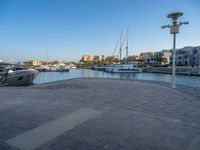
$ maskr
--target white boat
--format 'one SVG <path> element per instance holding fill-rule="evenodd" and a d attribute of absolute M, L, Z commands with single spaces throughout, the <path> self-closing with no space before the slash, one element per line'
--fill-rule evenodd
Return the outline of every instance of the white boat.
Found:
<path fill-rule="evenodd" d="M 138 68 L 137 65 L 133 64 L 122 64 L 118 65 L 114 65 L 106 67 L 105 70 L 106 72 L 119 73 L 138 73 L 143 72 L 142 69 Z"/>
<path fill-rule="evenodd" d="M 37 70 L 40 72 L 44 72 L 49 71 L 49 67 L 44 65 L 40 65 L 42 66 L 37 66 L 33 68 Z"/>
<path fill-rule="evenodd" d="M 1 73 L 0 78 L 0 86 L 6 86 L 4 85 L 13 86 L 18 86 L 27 85 L 31 85 L 33 81 L 36 77 L 38 73 L 38 71 L 34 69 L 24 69 L 24 68 L 20 70 L 16 70 L 20 68 L 15 69 L 17 68 L 9 69 L 9 70 L 5 68 L 5 70 Z"/>
<path fill-rule="evenodd" d="M 73 66 L 69 68 L 73 69 L 76 69 L 78 67 L 75 66 Z"/>
<path fill-rule="evenodd" d="M 56 71 L 59 72 L 63 72 L 70 71 L 70 68 L 64 64 L 60 64 L 56 67 Z"/>

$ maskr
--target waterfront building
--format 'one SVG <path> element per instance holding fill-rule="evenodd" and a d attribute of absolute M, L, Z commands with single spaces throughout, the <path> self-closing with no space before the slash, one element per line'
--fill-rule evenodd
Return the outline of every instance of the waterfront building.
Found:
<path fill-rule="evenodd" d="M 200 66 L 200 46 L 198 46 L 194 48 L 193 55 L 193 64 L 197 66 Z"/>
<path fill-rule="evenodd" d="M 199 65 L 200 61 L 200 46 L 193 47 L 191 46 L 187 46 L 180 49 L 177 49 L 176 52 L 176 63 L 177 65 L 192 66 L 199 66 L 200 64 Z M 171 55 L 170 62 L 172 65 L 172 57 Z"/>
<path fill-rule="evenodd" d="M 143 61 L 143 62 L 147 64 L 148 60 L 149 57 L 150 59 L 153 55 L 153 52 L 146 52 L 144 53 L 140 53 L 140 57 Z"/>
<path fill-rule="evenodd" d="M 96 55 L 93 57 L 93 61 L 102 61 L 106 60 L 106 56 L 104 55 Z"/>
<path fill-rule="evenodd" d="M 144 62 L 144 60 L 142 56 L 138 55 L 131 55 L 133 56 L 128 56 L 127 61 L 128 59 L 128 63 L 139 64 L 145 63 Z M 123 62 L 126 62 L 126 58 L 125 59 L 124 57 Z"/>
<path fill-rule="evenodd" d="M 156 52 L 155 52 L 148 57 L 147 60 L 147 64 L 154 65 L 163 64 L 161 65 L 165 64 L 169 64 L 170 63 L 170 59 L 171 53 L 169 50 L 164 50 Z"/>
<path fill-rule="evenodd" d="M 107 56 L 106 58 L 106 55 L 100 55 L 99 57 L 99 61 L 103 61 L 106 60 Z"/>
<path fill-rule="evenodd" d="M 0 62 L 2 62 L 4 61 L 0 59 Z"/>
<path fill-rule="evenodd" d="M 42 65 L 42 61 L 30 60 L 32 61 L 28 61 L 24 62 L 25 65 L 30 66 L 38 66 Z"/>
<path fill-rule="evenodd" d="M 83 55 L 82 59 L 80 60 L 83 62 L 89 62 L 93 61 L 93 59 L 94 57 L 90 55 Z"/>
<path fill-rule="evenodd" d="M 99 61 L 99 59 L 100 59 L 98 55 L 96 55 L 93 57 L 93 61 Z"/>

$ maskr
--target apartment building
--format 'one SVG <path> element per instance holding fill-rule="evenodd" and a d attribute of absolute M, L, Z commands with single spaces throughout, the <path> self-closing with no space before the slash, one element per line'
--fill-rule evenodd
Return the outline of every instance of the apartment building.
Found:
<path fill-rule="evenodd" d="M 189 46 L 179 49 L 176 50 L 176 57 L 175 61 L 177 65 L 192 66 L 199 66 L 200 60 L 200 46 L 194 47 Z M 172 64 L 173 58 L 171 55 L 170 59 L 170 63 Z M 171 51 L 172 53 L 172 50 Z"/>
<path fill-rule="evenodd" d="M 167 50 L 163 50 L 161 51 L 155 52 L 148 57 L 147 58 L 147 64 L 153 65 L 162 64 L 169 64 L 170 62 L 170 60 L 171 52 Z M 160 58 L 160 62 L 159 60 Z"/>

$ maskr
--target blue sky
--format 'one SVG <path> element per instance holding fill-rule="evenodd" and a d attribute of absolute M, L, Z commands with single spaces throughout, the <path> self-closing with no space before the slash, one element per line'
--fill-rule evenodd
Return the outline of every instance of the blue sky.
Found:
<path fill-rule="evenodd" d="M 48 50 L 49 60 L 55 60 L 78 61 L 82 55 L 86 54 L 95 55 L 105 54 L 106 55 L 112 55 L 115 46 L 119 37 L 121 30 L 125 31 L 128 25 L 130 26 L 130 54 L 139 54 L 140 52 L 153 51 L 158 51 L 162 49 L 168 49 L 172 47 L 172 37 L 169 33 L 169 29 L 161 30 L 160 26 L 171 23 L 171 22 L 166 16 L 168 13 L 176 11 L 182 11 L 185 15 L 179 20 L 191 22 L 188 26 L 182 26 L 177 41 L 177 47 L 181 47 L 189 45 L 193 46 L 200 45 L 200 0 L 0 0 L 0 59 L 6 59 L 6 61 L 21 61 L 33 59 L 38 60 L 46 59 L 47 48 Z"/>

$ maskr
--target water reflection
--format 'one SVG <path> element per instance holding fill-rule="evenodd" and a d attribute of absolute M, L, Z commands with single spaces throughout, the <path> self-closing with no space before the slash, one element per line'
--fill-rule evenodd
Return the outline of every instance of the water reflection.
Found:
<path fill-rule="evenodd" d="M 79 69 L 77 70 L 76 70 L 68 72 L 43 72 L 39 73 L 37 77 L 34 81 L 35 84 L 38 84 L 52 82 L 56 81 L 69 79 L 82 77 L 91 78 L 111 78 L 129 80 L 147 80 L 156 81 L 171 82 L 171 75 L 169 74 L 161 74 L 141 73 L 109 73 L 100 71 L 96 71 L 88 69 Z M 189 76 L 177 75 L 176 78 L 176 83 L 181 85 L 185 85 L 195 87 L 200 87 L 200 77 L 194 76 Z"/>

